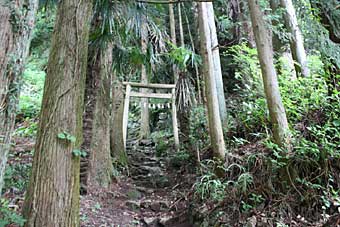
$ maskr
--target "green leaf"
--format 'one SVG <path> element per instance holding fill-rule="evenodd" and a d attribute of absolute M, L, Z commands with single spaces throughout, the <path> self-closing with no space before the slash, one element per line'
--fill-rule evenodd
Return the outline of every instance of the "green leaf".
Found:
<path fill-rule="evenodd" d="M 339 127 L 340 125 L 340 120 L 334 120 L 333 123 L 334 126 Z"/>
<path fill-rule="evenodd" d="M 73 155 L 77 157 L 81 156 L 81 152 L 82 154 L 81 150 L 77 149 L 74 149 L 72 152 Z"/>
<path fill-rule="evenodd" d="M 78 149 L 74 149 L 72 152 L 73 155 L 77 157 L 81 156 L 82 157 L 86 157 L 87 153 L 88 152 Z"/>
<path fill-rule="evenodd" d="M 10 223 L 6 220 L 0 220 L 0 227 L 4 227 L 8 225 Z"/>
<path fill-rule="evenodd" d="M 82 157 L 86 157 L 87 153 L 88 152 L 82 151 L 81 150 L 81 155 Z"/>
<path fill-rule="evenodd" d="M 56 136 L 60 139 L 66 139 L 66 134 L 64 133 L 60 133 Z"/>

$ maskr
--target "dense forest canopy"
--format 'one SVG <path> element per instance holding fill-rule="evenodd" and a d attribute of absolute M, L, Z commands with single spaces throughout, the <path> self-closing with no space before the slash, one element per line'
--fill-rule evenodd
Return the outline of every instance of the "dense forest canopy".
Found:
<path fill-rule="evenodd" d="M 257 227 L 340 226 L 340 0 L 216 0 L 212 1 L 190 0 L 24 0 L 0 1 L 0 226 L 50 227 L 105 226 L 187 227 L 224 226 Z"/>

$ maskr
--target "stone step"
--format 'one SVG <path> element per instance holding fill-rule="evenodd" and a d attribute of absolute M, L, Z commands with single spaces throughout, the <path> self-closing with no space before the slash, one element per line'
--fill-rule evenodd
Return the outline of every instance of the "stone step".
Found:
<path fill-rule="evenodd" d="M 135 161 L 131 160 L 131 165 L 134 167 L 145 166 L 154 167 L 161 166 L 162 163 L 158 161 L 145 161 L 141 162 L 139 161 Z"/>

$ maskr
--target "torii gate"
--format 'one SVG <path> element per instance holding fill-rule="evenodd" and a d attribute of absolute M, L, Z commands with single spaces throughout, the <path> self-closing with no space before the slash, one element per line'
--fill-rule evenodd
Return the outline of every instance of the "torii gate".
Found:
<path fill-rule="evenodd" d="M 127 134 L 128 118 L 129 107 L 130 101 L 130 97 L 151 98 L 170 99 L 172 104 L 172 119 L 173 131 L 174 135 L 175 149 L 178 150 L 179 148 L 179 136 L 177 119 L 176 98 L 175 90 L 176 86 L 175 84 L 147 84 L 131 82 L 123 82 L 122 84 L 126 86 L 125 98 L 124 102 L 123 123 L 123 133 L 124 149 L 126 149 Z M 132 87 L 142 88 L 165 89 L 171 89 L 171 93 L 146 93 L 130 91 Z"/>

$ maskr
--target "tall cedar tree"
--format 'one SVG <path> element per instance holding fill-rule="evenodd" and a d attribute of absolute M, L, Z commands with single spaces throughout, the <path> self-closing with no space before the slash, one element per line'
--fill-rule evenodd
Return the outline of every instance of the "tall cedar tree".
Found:
<path fill-rule="evenodd" d="M 23 214 L 26 220 L 25 227 L 74 227 L 79 226 L 79 169 L 80 165 L 78 152 L 82 139 L 82 116 L 84 89 L 87 61 L 88 38 L 92 6 L 92 0 L 64 0 L 59 2 L 46 76 L 38 134 L 36 142 L 32 171 L 23 209 Z"/>
<path fill-rule="evenodd" d="M 202 56 L 203 62 L 203 72 L 205 81 L 208 113 L 209 129 L 211 141 L 214 157 L 223 161 L 224 161 L 225 157 L 225 145 L 224 140 L 221 120 L 219 112 L 219 107 L 217 95 L 216 82 L 214 74 L 214 67 L 213 56 L 211 48 L 211 39 L 210 34 L 209 25 L 207 21 L 208 16 L 207 15 L 208 6 L 206 2 L 198 2 L 199 18 L 199 28 L 201 47 Z"/>
<path fill-rule="evenodd" d="M 248 0 L 249 9 L 251 17 L 252 25 L 258 52 L 258 57 L 260 62 L 264 87 L 265 92 L 271 121 L 273 129 L 273 134 L 275 142 L 280 146 L 284 146 L 289 147 L 290 143 L 290 135 L 289 128 L 284 106 L 283 105 L 279 89 L 277 74 L 274 65 L 271 33 L 268 28 L 264 19 L 264 16 L 260 8 L 259 0 Z"/>

